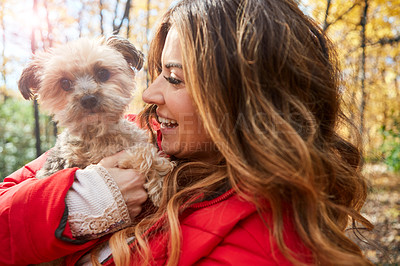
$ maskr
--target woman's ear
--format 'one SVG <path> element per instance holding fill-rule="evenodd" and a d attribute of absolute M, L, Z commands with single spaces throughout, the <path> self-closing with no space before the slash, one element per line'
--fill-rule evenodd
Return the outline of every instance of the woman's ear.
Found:
<path fill-rule="evenodd" d="M 39 88 L 40 83 L 40 79 L 38 78 L 38 74 L 40 67 L 40 63 L 36 60 L 34 60 L 28 64 L 24 69 L 22 73 L 18 82 L 18 87 L 23 97 L 27 100 L 33 99 L 34 94 Z"/>
<path fill-rule="evenodd" d="M 136 68 L 134 69 L 139 70 L 142 68 L 144 61 L 144 56 L 142 52 L 136 49 L 136 47 L 130 42 L 126 39 L 118 36 L 112 36 L 107 39 L 107 45 L 115 49 L 121 53 L 130 66 Z"/>

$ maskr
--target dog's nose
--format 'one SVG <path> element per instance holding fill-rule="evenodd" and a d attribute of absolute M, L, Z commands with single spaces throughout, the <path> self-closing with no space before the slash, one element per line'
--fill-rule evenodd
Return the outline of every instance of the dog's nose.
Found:
<path fill-rule="evenodd" d="M 97 105 L 98 101 L 96 96 L 92 95 L 86 95 L 82 97 L 80 101 L 81 105 L 86 109 L 90 109 L 95 107 Z"/>

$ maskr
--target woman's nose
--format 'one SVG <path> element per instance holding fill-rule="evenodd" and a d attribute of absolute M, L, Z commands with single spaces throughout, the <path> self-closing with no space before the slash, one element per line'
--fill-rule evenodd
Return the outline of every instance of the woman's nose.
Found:
<path fill-rule="evenodd" d="M 164 96 L 162 92 L 162 77 L 160 74 L 160 76 L 156 78 L 152 84 L 143 92 L 142 97 L 143 101 L 149 104 L 153 104 L 160 105 L 164 104 Z"/>

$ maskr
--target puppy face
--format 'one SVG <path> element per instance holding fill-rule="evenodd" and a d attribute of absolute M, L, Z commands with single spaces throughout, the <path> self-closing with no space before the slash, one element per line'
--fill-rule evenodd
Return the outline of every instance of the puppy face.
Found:
<path fill-rule="evenodd" d="M 19 83 L 19 88 L 23 96 L 27 99 L 31 98 L 33 94 L 37 94 L 40 106 L 54 116 L 54 120 L 58 121 L 61 126 L 75 128 L 83 124 L 98 123 L 102 121 L 115 121 L 119 119 L 131 101 L 133 91 L 135 87 L 134 81 L 135 73 L 132 68 L 140 69 L 143 62 L 143 55 L 134 46 L 124 39 L 113 37 L 106 41 L 99 39 L 80 39 L 44 52 L 38 53 L 22 73 Z"/>

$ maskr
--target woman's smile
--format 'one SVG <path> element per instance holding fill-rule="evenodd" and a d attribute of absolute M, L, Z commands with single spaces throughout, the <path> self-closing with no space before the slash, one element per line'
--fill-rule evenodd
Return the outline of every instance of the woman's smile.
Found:
<path fill-rule="evenodd" d="M 143 94 L 142 97 L 145 102 L 157 105 L 157 120 L 161 126 L 162 139 L 161 146 L 163 151 L 167 154 L 172 155 L 178 158 L 208 158 L 214 150 L 209 148 L 213 146 L 209 135 L 205 130 L 202 122 L 197 112 L 185 82 L 180 41 L 176 28 L 172 27 L 168 33 L 165 42 L 161 58 L 162 70 L 160 74 Z"/>
<path fill-rule="evenodd" d="M 161 125 L 161 129 L 166 129 L 166 128 L 170 129 L 178 127 L 179 125 L 176 120 L 166 118 L 159 116 L 157 116 L 157 120 L 160 124 Z"/>

